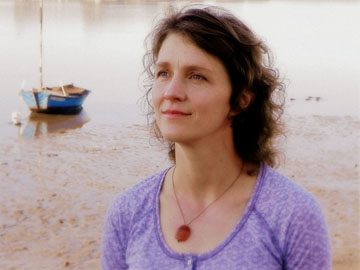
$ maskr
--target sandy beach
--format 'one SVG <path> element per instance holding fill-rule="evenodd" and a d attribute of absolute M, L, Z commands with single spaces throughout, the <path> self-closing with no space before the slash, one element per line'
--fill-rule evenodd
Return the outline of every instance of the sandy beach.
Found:
<path fill-rule="evenodd" d="M 100 269 L 100 247 L 103 222 L 106 210 L 115 195 L 140 181 L 149 175 L 165 168 L 169 165 L 164 147 L 149 137 L 149 133 L 146 126 L 135 124 L 113 125 L 109 124 L 93 125 L 83 120 L 69 127 L 53 126 L 54 120 L 41 118 L 27 122 L 39 126 L 34 133 L 24 134 L 24 126 L 18 136 L 9 137 L 0 143 L 0 270 L 63 269 Z M 287 137 L 279 143 L 283 152 L 280 164 L 278 169 L 314 194 L 323 208 L 328 224 L 332 244 L 334 269 L 360 269 L 359 194 L 359 139 L 360 121 L 355 117 L 305 116 L 287 117 Z"/>
<path fill-rule="evenodd" d="M 170 166 L 165 148 L 150 136 L 144 120 L 133 106 L 143 93 L 139 89 L 142 57 L 144 53 L 143 41 L 155 19 L 168 7 L 168 1 L 44 1 L 43 70 L 44 85 L 52 86 L 70 82 L 93 91 L 84 105 L 85 109 L 79 116 L 25 116 L 20 128 L 9 123 L 12 111 L 27 115 L 29 110 L 17 95 L 21 87 L 30 89 L 39 85 L 40 34 L 38 1 L 1 0 L 0 5 L 0 86 L 0 248 L 0 270 L 50 270 L 67 269 L 86 270 L 100 269 L 100 246 L 105 213 L 114 196 L 152 174 Z M 314 194 L 322 207 L 327 221 L 332 244 L 333 270 L 360 270 L 360 164 L 359 63 L 360 40 L 354 33 L 358 32 L 360 5 L 352 1 L 235 1 L 217 0 L 200 2 L 218 3 L 249 23 L 273 50 L 275 59 L 287 86 L 287 114 L 285 120 L 287 136 L 278 140 L 281 155 L 278 170 Z"/>

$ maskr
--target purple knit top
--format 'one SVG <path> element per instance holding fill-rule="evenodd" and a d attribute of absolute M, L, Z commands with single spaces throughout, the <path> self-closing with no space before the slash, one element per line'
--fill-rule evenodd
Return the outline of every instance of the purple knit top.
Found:
<path fill-rule="evenodd" d="M 242 216 L 232 231 L 220 245 L 208 252 L 200 254 L 184 253 L 177 253 L 170 248 L 165 241 L 160 227 L 159 214 L 159 196 L 163 181 L 167 170 L 148 178 L 127 191 L 117 196 L 108 211 L 104 229 L 102 253 L 102 264 L 103 270 L 129 269 L 134 270 L 189 269 L 208 270 L 231 269 L 254 270 L 292 269 L 315 270 L 331 269 L 331 262 L 329 242 L 326 226 L 320 207 L 311 195 L 295 184 L 266 165 L 262 165 L 252 196 Z"/>

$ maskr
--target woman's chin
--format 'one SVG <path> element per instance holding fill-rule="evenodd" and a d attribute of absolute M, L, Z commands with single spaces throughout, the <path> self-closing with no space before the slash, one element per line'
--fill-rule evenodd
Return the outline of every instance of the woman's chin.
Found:
<path fill-rule="evenodd" d="M 175 142 L 184 142 L 189 140 L 190 139 L 188 135 L 180 132 L 161 132 L 162 136 L 166 141 Z"/>
<path fill-rule="evenodd" d="M 166 141 L 174 142 L 178 142 L 181 141 L 181 136 L 178 135 L 180 134 L 171 134 L 163 133 L 162 136 Z"/>

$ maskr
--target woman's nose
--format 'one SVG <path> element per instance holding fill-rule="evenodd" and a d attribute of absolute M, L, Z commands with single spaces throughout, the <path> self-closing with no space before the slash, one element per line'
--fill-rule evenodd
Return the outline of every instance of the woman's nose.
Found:
<path fill-rule="evenodd" d="M 186 99 L 186 95 L 184 86 L 180 79 L 173 76 L 171 80 L 169 82 L 165 87 L 164 96 L 165 99 L 182 101 Z"/>

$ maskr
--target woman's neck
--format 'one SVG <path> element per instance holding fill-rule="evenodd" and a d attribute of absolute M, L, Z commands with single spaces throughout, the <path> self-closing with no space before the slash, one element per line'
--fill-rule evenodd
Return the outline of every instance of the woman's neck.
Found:
<path fill-rule="evenodd" d="M 242 161 L 235 151 L 234 147 L 229 145 L 214 145 L 207 147 L 189 147 L 180 144 L 176 144 L 175 149 L 176 167 L 174 176 L 174 180 L 178 194 L 186 194 L 187 197 L 191 196 L 194 200 L 198 200 L 202 201 L 206 204 L 208 201 L 212 201 L 222 193 L 237 177 L 241 178 L 240 171 L 242 167 Z M 242 173 L 246 172 L 244 169 Z"/>

